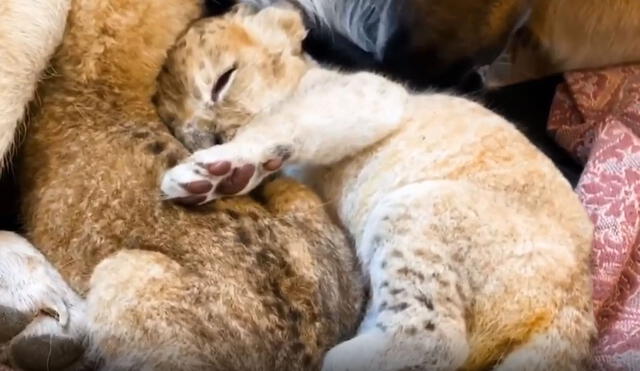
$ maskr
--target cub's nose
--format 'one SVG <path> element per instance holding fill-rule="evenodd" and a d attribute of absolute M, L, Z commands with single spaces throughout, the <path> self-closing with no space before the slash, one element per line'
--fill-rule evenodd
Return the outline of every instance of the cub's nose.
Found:
<path fill-rule="evenodd" d="M 176 134 L 177 139 L 181 141 L 190 151 L 194 151 L 210 147 L 219 144 L 218 137 L 213 133 L 209 131 L 200 129 L 190 125 L 188 125 L 185 129 Z"/>

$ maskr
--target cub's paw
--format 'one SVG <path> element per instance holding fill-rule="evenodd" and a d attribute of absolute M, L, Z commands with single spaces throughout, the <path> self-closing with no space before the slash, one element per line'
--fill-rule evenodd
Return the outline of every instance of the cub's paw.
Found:
<path fill-rule="evenodd" d="M 222 197 L 246 194 L 259 185 L 262 180 L 270 174 L 280 170 L 289 156 L 288 152 L 284 149 L 277 147 L 270 151 L 259 152 L 233 143 L 228 143 L 196 152 L 183 163 L 168 170 L 162 179 L 161 190 L 166 198 L 185 205 L 196 205 L 205 203 Z"/>
<path fill-rule="evenodd" d="M 387 371 L 382 361 L 387 353 L 391 350 L 386 346 L 388 340 L 384 333 L 378 330 L 361 334 L 332 348 L 325 356 L 321 371 L 361 371 L 376 370 Z"/>
<path fill-rule="evenodd" d="M 0 232 L 0 342 L 6 350 L 12 364 L 21 370 L 62 370 L 80 362 L 84 351 L 84 341 L 86 330 L 84 318 L 84 302 L 66 283 L 59 274 L 41 254 L 23 238 L 8 232 Z"/>

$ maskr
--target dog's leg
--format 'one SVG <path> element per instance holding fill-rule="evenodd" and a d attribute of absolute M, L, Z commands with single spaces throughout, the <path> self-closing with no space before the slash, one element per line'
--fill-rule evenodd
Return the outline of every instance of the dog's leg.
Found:
<path fill-rule="evenodd" d="M 61 40 L 65 26 L 67 14 L 70 6 L 70 0 L 3 0 L 0 4 L 0 172 L 7 160 L 5 156 L 12 146 L 18 125 L 22 119 L 29 101 L 33 98 L 37 83 L 48 63 L 51 56 Z"/>

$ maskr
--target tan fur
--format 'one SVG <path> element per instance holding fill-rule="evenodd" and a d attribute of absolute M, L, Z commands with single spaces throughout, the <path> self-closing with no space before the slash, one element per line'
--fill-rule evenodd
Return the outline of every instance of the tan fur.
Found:
<path fill-rule="evenodd" d="M 513 83 L 544 76 L 555 73 L 579 69 L 598 68 L 636 62 L 640 62 L 640 44 L 637 39 L 640 34 L 640 3 L 633 0 L 538 0 L 533 2 L 530 18 L 523 29 L 519 31 L 511 41 L 504 57 L 491 66 L 487 76 L 489 85 L 496 86 Z"/>
<path fill-rule="evenodd" d="M 362 296 L 353 255 L 343 233 L 328 219 L 317 196 L 295 181 L 280 179 L 267 184 L 259 194 L 264 204 L 248 197 L 225 200 L 190 211 L 163 201 L 157 189 L 160 175 L 188 153 L 171 135 L 156 115 L 150 99 L 167 49 L 187 25 L 201 14 L 198 0 L 74 0 L 64 41 L 53 62 L 58 75 L 45 83 L 41 95 L 42 103 L 24 145 L 21 172 L 23 215 L 28 236 L 74 289 L 86 298 L 86 334 L 90 347 L 84 356 L 91 361 L 101 357 L 105 369 L 188 370 L 302 370 L 318 368 L 323 352 L 353 330 L 360 311 Z M 79 320 L 71 315 L 69 327 Z M 47 357 L 34 350 L 32 356 Z M 243 42 L 242 34 L 232 41 Z"/>
<path fill-rule="evenodd" d="M 198 142 L 192 138 L 221 136 L 225 144 L 202 149 L 164 175 L 163 190 L 169 197 L 182 197 L 185 190 L 169 186 L 179 179 L 207 179 L 215 184 L 220 177 L 193 174 L 200 165 L 228 161 L 237 166 L 250 163 L 257 168 L 286 148 L 288 163 L 302 166 L 354 238 L 365 274 L 369 279 L 372 297 L 358 336 L 332 349 L 324 363 L 326 370 L 470 369 L 479 370 L 496 366 L 498 370 L 584 370 L 589 360 L 591 338 L 595 336 L 589 264 L 593 228 L 575 193 L 550 161 L 505 120 L 477 104 L 462 98 L 439 94 L 412 94 L 397 84 L 371 73 L 347 74 L 315 66 L 284 42 L 279 52 L 260 38 L 262 34 L 281 31 L 279 27 L 265 28 L 265 19 L 291 17 L 294 12 L 267 8 L 255 14 L 242 11 L 199 23 L 179 41 L 160 77 L 158 101 L 160 115 L 196 149 Z M 238 70 L 223 99 L 213 102 L 206 93 L 231 64 Z M 235 32 L 254 42 L 227 47 Z M 258 170 L 243 192 L 250 190 L 264 176 Z M 290 36 L 291 45 L 301 42 L 296 32 Z M 207 48 L 219 50 L 219 54 L 207 55 Z M 281 65 L 297 67 L 281 73 Z M 207 200 L 220 196 L 209 192 Z"/>
<path fill-rule="evenodd" d="M 401 16 L 401 24 L 415 31 L 410 39 L 409 49 L 419 53 L 438 53 L 438 57 L 441 61 L 450 63 L 466 57 L 471 57 L 479 53 L 486 53 L 492 51 L 499 52 L 509 37 L 512 29 L 525 12 L 529 2 L 528 0 L 452 0 L 448 1 L 416 0 L 409 0 L 402 9 Z"/>
<path fill-rule="evenodd" d="M 447 65 L 467 57 L 481 63 L 487 57 L 504 50 L 503 55 L 484 71 L 489 86 L 494 87 L 510 84 L 570 70 L 596 68 L 635 62 L 640 62 L 640 43 L 636 42 L 640 31 L 640 3 L 634 0 L 485 0 L 481 1 L 455 0 L 444 2 L 428 0 L 409 0 L 400 14 L 402 25 L 412 31 L 407 48 L 416 56 L 433 53 L 437 53 L 439 61 Z M 511 37 L 515 27 L 522 27 Z"/>

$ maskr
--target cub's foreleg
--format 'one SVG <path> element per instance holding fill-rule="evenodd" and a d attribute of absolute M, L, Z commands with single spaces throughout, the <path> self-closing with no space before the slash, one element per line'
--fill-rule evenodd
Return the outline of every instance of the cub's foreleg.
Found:
<path fill-rule="evenodd" d="M 162 181 L 162 190 L 168 198 L 178 198 L 203 203 L 227 195 L 246 194 L 254 188 L 269 174 L 280 169 L 284 164 L 329 165 L 356 153 L 388 136 L 401 125 L 409 94 L 403 87 L 380 76 L 368 73 L 344 74 L 316 68 L 307 74 L 298 93 L 275 109 L 258 117 L 241 129 L 234 139 L 228 143 L 196 152 L 183 163 L 169 170 Z"/>

